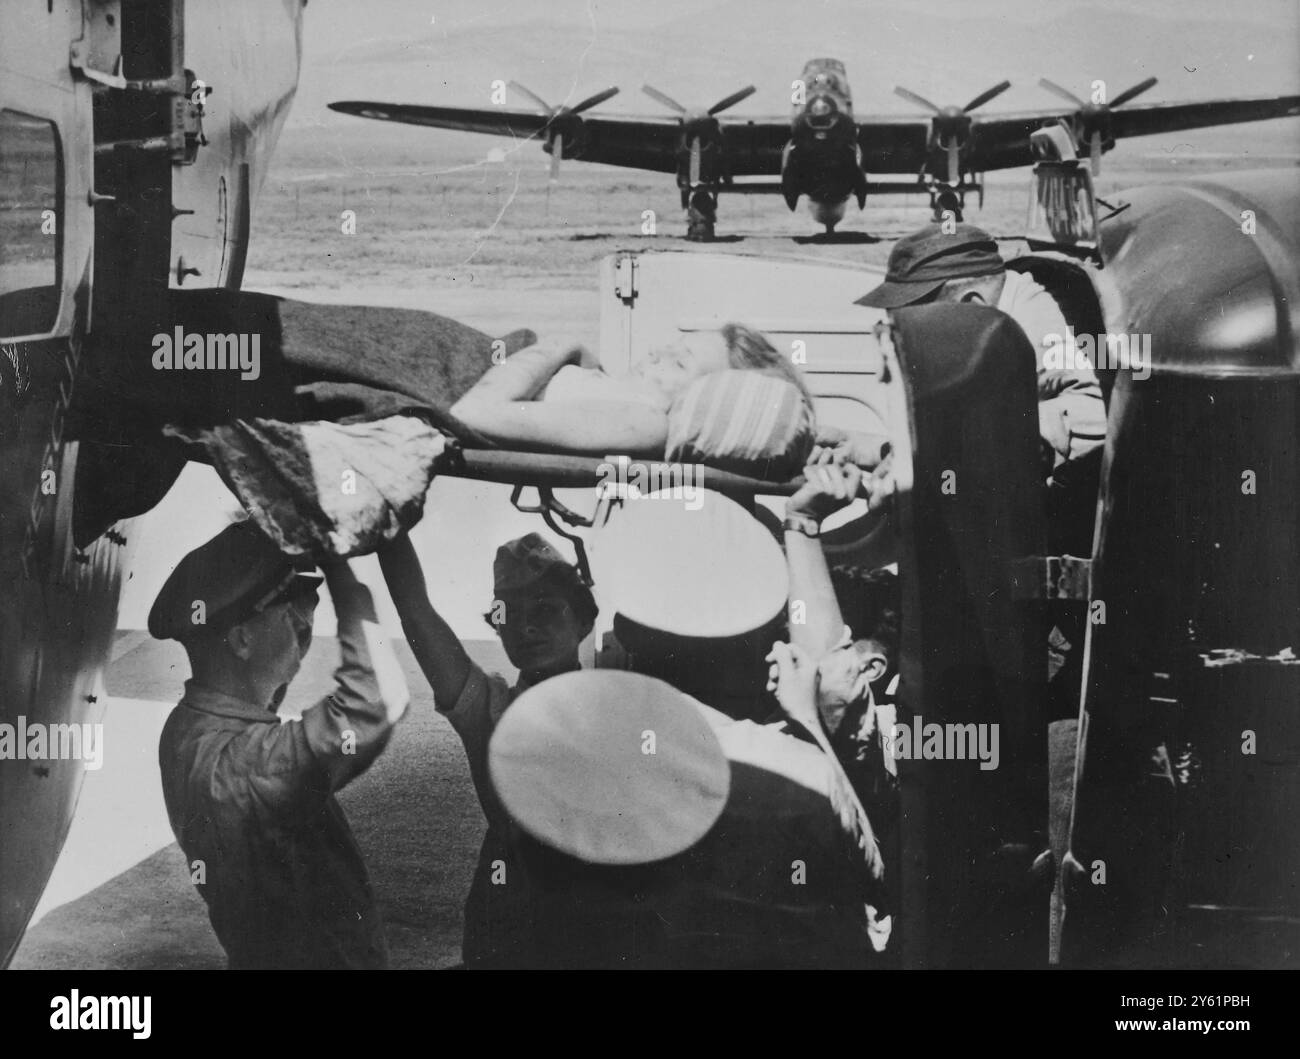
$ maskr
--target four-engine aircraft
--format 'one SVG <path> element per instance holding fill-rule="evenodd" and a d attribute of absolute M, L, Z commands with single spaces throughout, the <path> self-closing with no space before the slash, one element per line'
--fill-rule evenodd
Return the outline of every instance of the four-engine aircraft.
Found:
<path fill-rule="evenodd" d="M 538 109 L 469 108 L 353 101 L 330 103 L 333 110 L 369 118 L 525 139 L 540 138 L 551 159 L 554 180 L 561 157 L 676 174 L 683 209 L 688 211 L 688 238 L 703 240 L 713 237 L 720 193 L 780 193 L 792 211 L 805 196 L 813 218 L 830 233 L 842 218 L 851 197 L 863 208 L 868 195 L 927 192 L 936 220 L 947 210 L 960 220 L 966 192 L 975 191 L 982 202 L 983 172 L 1032 165 L 1031 134 L 1041 127 L 1059 124 L 1069 130 L 1096 175 L 1102 155 L 1123 138 L 1300 114 L 1300 95 L 1128 105 L 1158 82 L 1150 77 L 1108 100 L 1099 81 L 1087 101 L 1046 78 L 1039 85 L 1070 103 L 1070 107 L 985 115 L 974 113 L 1012 87 L 1008 80 L 991 87 L 962 106 L 939 106 L 903 86 L 894 92 L 928 113 L 907 116 L 855 115 L 844 63 L 832 58 L 814 58 L 792 84 L 790 117 L 757 118 L 720 116 L 756 91 L 751 84 L 706 108 L 689 108 L 653 86 L 643 86 L 644 93 L 673 113 L 664 116 L 630 117 L 586 113 L 620 91 L 611 87 L 572 106 L 550 107 L 532 92 L 512 82 L 513 90 L 536 104 Z"/>

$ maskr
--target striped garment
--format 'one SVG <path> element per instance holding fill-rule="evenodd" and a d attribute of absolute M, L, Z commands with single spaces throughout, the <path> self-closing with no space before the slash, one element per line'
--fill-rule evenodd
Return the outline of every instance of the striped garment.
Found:
<path fill-rule="evenodd" d="M 728 370 L 708 374 L 696 380 L 670 408 L 666 458 L 671 461 L 704 462 L 721 469 L 773 481 L 785 481 L 800 474 L 815 440 L 815 414 L 798 388 L 787 379 L 753 370 Z"/>

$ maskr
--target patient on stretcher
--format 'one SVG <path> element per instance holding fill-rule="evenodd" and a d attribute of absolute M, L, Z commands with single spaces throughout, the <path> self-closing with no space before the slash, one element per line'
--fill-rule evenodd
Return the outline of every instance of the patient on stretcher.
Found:
<path fill-rule="evenodd" d="M 684 334 L 676 340 L 647 350 L 624 377 L 578 366 L 584 348 L 571 342 L 531 345 L 490 370 L 450 410 L 455 417 L 491 441 L 511 448 L 599 455 L 614 453 L 663 457 L 674 432 L 680 433 L 689 397 L 699 406 L 701 396 L 694 384 L 709 375 L 752 373 L 775 381 L 764 396 L 755 395 L 786 433 L 807 433 L 810 448 L 813 429 L 813 401 L 797 367 L 758 332 L 738 324 L 728 324 L 717 331 Z M 725 381 L 734 397 L 745 387 L 745 377 Z M 790 398 L 787 402 L 770 396 L 780 390 Z M 714 386 L 713 398 L 722 391 Z"/>

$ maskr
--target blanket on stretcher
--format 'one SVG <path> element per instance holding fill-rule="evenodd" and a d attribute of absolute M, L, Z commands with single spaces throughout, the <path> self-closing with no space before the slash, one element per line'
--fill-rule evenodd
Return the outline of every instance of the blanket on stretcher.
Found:
<path fill-rule="evenodd" d="M 424 311 L 353 305 L 320 305 L 258 293 L 220 290 L 173 290 L 163 308 L 147 318 L 115 313 L 111 328 L 98 330 L 85 350 L 69 416 L 68 436 L 81 440 L 86 489 L 79 488 L 74 534 L 82 546 L 116 521 L 148 510 L 166 493 L 188 457 L 212 463 L 260 526 L 288 552 L 322 557 L 361 554 L 416 522 L 447 432 L 472 442 L 478 440 L 446 411 L 491 365 L 493 353 L 516 351 L 536 339 L 524 330 L 497 339 L 442 315 Z"/>

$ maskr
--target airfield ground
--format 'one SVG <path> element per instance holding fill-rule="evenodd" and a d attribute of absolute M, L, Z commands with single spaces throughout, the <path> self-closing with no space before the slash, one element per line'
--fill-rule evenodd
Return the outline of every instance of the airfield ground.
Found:
<path fill-rule="evenodd" d="M 791 215 L 777 196 L 723 198 L 716 243 L 689 244 L 672 177 L 567 164 L 556 187 L 548 186 L 544 156 L 531 144 L 495 163 L 435 156 L 414 137 L 299 129 L 287 133 L 256 210 L 245 286 L 307 299 L 403 306 L 437 311 L 499 335 L 520 326 L 595 341 L 597 327 L 596 265 L 608 252 L 637 247 L 797 255 L 884 264 L 893 241 L 929 219 L 923 197 L 870 201 L 864 213 L 851 208 L 837 242 L 809 239 L 816 229 L 803 210 Z M 108 672 L 108 737 L 126 743 L 87 784 L 73 829 L 37 920 L 15 955 L 13 967 L 52 968 L 220 967 L 223 960 L 178 847 L 170 841 L 157 784 L 157 733 L 187 674 L 182 652 L 139 633 L 146 591 L 125 600 L 116 659 Z M 412 697 L 411 709 L 384 757 L 340 797 L 364 851 L 386 920 L 394 967 L 448 966 L 459 960 L 460 913 L 483 828 L 458 739 L 434 712 L 428 687 L 402 646 Z M 1294 159 L 1188 158 L 1175 151 L 1144 155 L 1129 147 L 1108 164 L 1099 189 L 1106 198 L 1125 186 L 1248 165 L 1296 165 Z M 1015 236 L 1025 223 L 1029 173 L 990 176 L 985 207 L 967 216 L 998 235 Z M 1053 840 L 1059 852 L 1065 824 L 1075 725 L 1053 725 Z M 318 640 L 292 693 L 305 706 L 327 688 L 336 653 L 331 642 Z M 432 586 L 446 587 L 439 571 L 467 565 L 447 529 L 438 556 L 422 551 Z M 505 668 L 496 644 L 476 644 L 474 653 L 490 670 Z M 475 523 L 469 531 L 491 547 L 508 534 Z M 643 210 L 656 210 L 657 235 L 641 235 Z M 477 587 L 456 603 L 465 616 L 478 608 Z M 356 234 L 343 235 L 344 210 L 356 211 Z M 451 517 L 430 498 L 440 533 Z"/>

